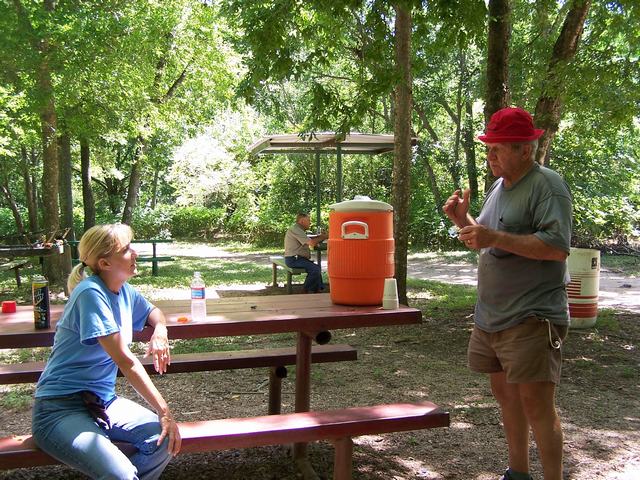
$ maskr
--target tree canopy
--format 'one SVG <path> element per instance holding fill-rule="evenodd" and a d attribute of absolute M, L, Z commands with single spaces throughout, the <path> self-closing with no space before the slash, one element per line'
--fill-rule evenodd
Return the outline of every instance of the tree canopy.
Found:
<path fill-rule="evenodd" d="M 611 240 L 623 242 L 638 234 L 640 109 L 640 8 L 635 1 L 535 0 L 441 0 L 431 1 L 337 0 L 333 2 L 213 0 L 142 1 L 8 0 L 0 2 L 0 234 L 7 236 L 72 227 L 76 235 L 95 222 L 120 221 L 132 223 L 138 235 L 237 236 L 258 243 L 280 243 L 283 230 L 297 210 L 310 209 L 315 195 L 313 158 L 299 156 L 251 157 L 245 148 L 265 133 L 364 132 L 397 134 L 400 109 L 398 85 L 409 79 L 408 127 L 420 144 L 400 156 L 360 157 L 354 154 L 344 158 L 344 198 L 363 193 L 387 202 L 400 202 L 394 182 L 406 181 L 407 213 L 396 227 L 407 234 L 407 247 L 449 248 L 455 246 L 441 213 L 442 200 L 456 188 L 471 186 L 476 209 L 482 201 L 486 178 L 485 155 L 474 137 L 483 129 L 495 72 L 488 61 L 498 48 L 505 58 L 503 84 L 508 87 L 508 102 L 538 113 L 535 121 L 555 130 L 545 161 L 567 179 L 575 198 L 574 244 L 599 245 Z M 321 190 L 325 207 L 336 199 L 335 163 L 323 157 Z M 498 19 L 489 13 L 498 2 L 506 7 L 507 42 L 491 43 L 491 28 Z M 408 70 L 398 62 L 399 12 L 404 12 L 409 26 Z M 555 116 L 548 124 L 540 102 L 552 98 Z M 183 218 L 200 219 L 187 228 Z"/>

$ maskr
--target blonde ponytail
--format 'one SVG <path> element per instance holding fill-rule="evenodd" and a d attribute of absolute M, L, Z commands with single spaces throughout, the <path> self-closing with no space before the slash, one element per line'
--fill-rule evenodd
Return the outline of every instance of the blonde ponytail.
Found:
<path fill-rule="evenodd" d="M 88 277 L 85 271 L 85 267 L 84 263 L 79 263 L 72 269 L 67 280 L 67 287 L 69 294 L 76 287 L 79 282 Z"/>

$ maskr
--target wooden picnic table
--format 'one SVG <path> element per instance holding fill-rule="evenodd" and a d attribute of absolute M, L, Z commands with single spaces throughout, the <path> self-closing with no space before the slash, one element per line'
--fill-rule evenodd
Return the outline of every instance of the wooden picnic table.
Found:
<path fill-rule="evenodd" d="M 156 301 L 155 305 L 162 309 L 167 319 L 169 338 L 178 339 L 285 333 L 297 333 L 296 355 L 295 412 L 305 412 L 310 410 L 311 346 L 314 339 L 320 343 L 326 343 L 331 337 L 331 330 L 421 323 L 421 312 L 417 309 L 404 306 L 393 310 L 384 310 L 378 306 L 355 306 L 335 305 L 331 302 L 329 294 L 300 294 L 296 295 L 233 297 L 207 300 L 207 319 L 202 322 L 179 323 L 177 318 L 190 315 L 190 300 Z M 11 348 L 23 348 L 52 345 L 56 324 L 62 313 L 64 305 L 51 305 L 51 329 L 35 330 L 33 324 L 33 310 L 31 306 L 18 306 L 16 313 L 0 314 L 0 349 Z M 306 445 L 300 444 L 294 448 L 294 457 L 299 464 L 304 464 L 306 457 Z M 147 326 L 142 332 L 134 332 L 134 340 L 147 342 L 153 331 Z"/>
<path fill-rule="evenodd" d="M 58 243 L 53 243 L 46 246 L 42 245 L 37 246 L 23 245 L 0 245 L 0 257 L 10 258 L 17 257 L 23 257 L 34 256 L 41 257 L 59 254 L 63 253 L 63 246 Z"/>

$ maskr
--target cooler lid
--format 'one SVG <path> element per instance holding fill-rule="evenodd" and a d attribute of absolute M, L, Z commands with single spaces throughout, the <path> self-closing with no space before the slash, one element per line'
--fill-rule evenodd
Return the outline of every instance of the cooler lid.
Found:
<path fill-rule="evenodd" d="M 329 206 L 330 209 L 339 212 L 369 211 L 393 211 L 393 207 L 389 204 L 385 202 L 374 200 L 367 196 L 356 195 L 353 200 L 349 200 L 333 204 Z"/>

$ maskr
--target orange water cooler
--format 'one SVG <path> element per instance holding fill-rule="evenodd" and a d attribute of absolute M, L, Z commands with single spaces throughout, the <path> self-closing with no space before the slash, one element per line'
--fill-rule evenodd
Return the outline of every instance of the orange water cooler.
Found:
<path fill-rule="evenodd" d="M 393 207 L 385 202 L 372 200 L 368 197 L 356 196 L 353 200 L 332 204 L 329 216 L 328 262 L 328 271 L 331 299 L 333 303 L 348 305 L 378 305 L 382 303 L 385 279 L 394 277 Z"/>

